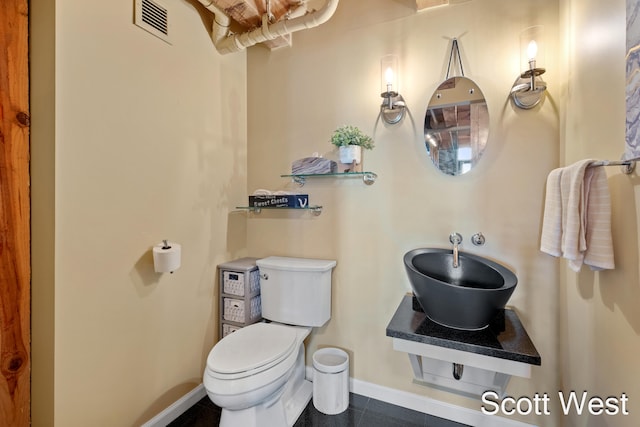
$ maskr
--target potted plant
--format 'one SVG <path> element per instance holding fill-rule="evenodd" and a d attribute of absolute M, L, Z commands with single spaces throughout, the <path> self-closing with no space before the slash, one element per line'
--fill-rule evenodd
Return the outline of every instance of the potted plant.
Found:
<path fill-rule="evenodd" d="M 345 125 L 335 130 L 331 138 L 331 143 L 339 148 L 340 162 L 344 164 L 360 164 L 362 157 L 362 149 L 372 149 L 374 145 L 373 139 L 364 133 L 357 127 L 349 125 Z"/>

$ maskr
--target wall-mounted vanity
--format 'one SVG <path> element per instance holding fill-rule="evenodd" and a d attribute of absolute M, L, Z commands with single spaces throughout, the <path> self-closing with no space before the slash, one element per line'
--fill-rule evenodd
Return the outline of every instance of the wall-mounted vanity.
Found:
<path fill-rule="evenodd" d="M 411 295 L 405 295 L 387 327 L 386 335 L 393 338 L 393 349 L 408 353 L 414 376 L 414 382 L 472 397 L 479 397 L 486 391 L 491 390 L 503 397 L 509 380 L 512 375 L 530 378 L 532 366 L 541 366 L 541 358 L 515 312 L 506 308 L 502 314 L 495 318 L 487 328 L 477 331 L 458 330 L 442 326 L 432 321 L 422 312 L 418 303 Z"/>

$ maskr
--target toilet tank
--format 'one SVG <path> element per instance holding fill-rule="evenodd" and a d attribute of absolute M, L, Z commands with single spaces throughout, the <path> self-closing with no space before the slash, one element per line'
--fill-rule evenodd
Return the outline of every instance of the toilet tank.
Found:
<path fill-rule="evenodd" d="M 333 260 L 281 257 L 274 256 L 256 260 L 260 272 L 262 315 L 267 320 L 293 325 L 318 327 L 323 325 L 329 320 L 331 313 L 331 271 L 337 262 Z"/>

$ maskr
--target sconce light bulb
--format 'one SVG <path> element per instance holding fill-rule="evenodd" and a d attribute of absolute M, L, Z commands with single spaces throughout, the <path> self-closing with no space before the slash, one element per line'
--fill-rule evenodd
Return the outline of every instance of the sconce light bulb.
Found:
<path fill-rule="evenodd" d="M 399 123 L 405 115 L 405 105 L 404 100 L 398 92 L 398 59 L 396 55 L 386 55 L 381 58 L 380 67 L 380 73 L 381 95 L 383 101 L 380 107 L 380 116 L 385 123 L 392 125 Z"/>
<path fill-rule="evenodd" d="M 387 67 L 385 71 L 385 79 L 387 88 L 387 92 L 391 92 L 392 91 L 394 76 L 393 70 L 391 67 Z"/>
<path fill-rule="evenodd" d="M 536 44 L 535 40 L 531 40 L 528 45 L 527 50 L 527 54 L 529 61 L 535 60 L 536 58 L 537 53 L 538 49 L 537 42 Z"/>

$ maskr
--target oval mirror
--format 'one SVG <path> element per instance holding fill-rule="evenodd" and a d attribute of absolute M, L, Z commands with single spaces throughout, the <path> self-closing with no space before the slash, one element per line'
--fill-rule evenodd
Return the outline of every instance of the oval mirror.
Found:
<path fill-rule="evenodd" d="M 425 145 L 428 153 L 435 166 L 444 173 L 450 175 L 460 175 L 470 171 L 479 160 L 487 143 L 489 128 L 489 116 L 485 98 L 481 90 L 471 79 L 461 76 L 456 76 L 448 79 L 438 86 L 430 100 L 425 117 L 424 127 Z"/>

